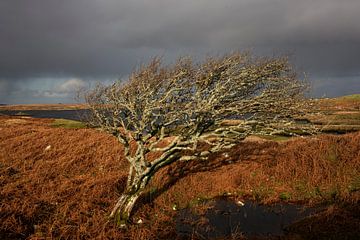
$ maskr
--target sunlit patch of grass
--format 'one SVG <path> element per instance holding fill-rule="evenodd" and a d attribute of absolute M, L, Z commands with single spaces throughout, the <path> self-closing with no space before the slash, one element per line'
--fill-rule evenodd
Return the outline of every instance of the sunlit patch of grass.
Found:
<path fill-rule="evenodd" d="M 353 95 L 349 95 L 341 97 L 338 99 L 347 100 L 353 100 L 360 101 L 360 94 L 351 94 Z"/>
<path fill-rule="evenodd" d="M 319 128 L 322 132 L 337 133 L 344 133 L 358 131 L 360 130 L 360 94 L 356 94 L 332 99 L 326 99 L 322 100 L 322 109 L 319 113 L 308 116 L 308 119 Z"/>
<path fill-rule="evenodd" d="M 353 113 L 341 114 L 335 114 L 335 119 L 342 120 L 359 120 L 360 122 L 360 112 L 355 113 L 357 112 Z"/>
<path fill-rule="evenodd" d="M 255 135 L 263 139 L 273 141 L 285 141 L 290 139 L 292 137 L 290 136 L 274 135 Z"/>
<path fill-rule="evenodd" d="M 71 120 L 65 119 L 55 119 L 50 125 L 51 127 L 64 128 L 69 129 L 73 129 L 86 128 L 86 124 L 82 122 L 78 121 Z"/>
<path fill-rule="evenodd" d="M 281 192 L 279 195 L 279 199 L 283 200 L 284 201 L 290 200 L 291 198 L 291 194 L 287 192 Z"/>
<path fill-rule="evenodd" d="M 340 110 L 345 111 L 351 111 L 356 110 L 356 111 L 360 110 L 360 94 L 352 94 L 354 95 L 350 95 L 334 98 L 324 98 L 316 100 L 316 104 L 318 105 L 318 109 L 321 111 L 331 112 Z"/>

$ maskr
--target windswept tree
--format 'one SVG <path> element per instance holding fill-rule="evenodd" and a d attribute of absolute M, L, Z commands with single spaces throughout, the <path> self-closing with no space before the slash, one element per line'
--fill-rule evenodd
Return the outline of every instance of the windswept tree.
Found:
<path fill-rule="evenodd" d="M 86 93 L 86 100 L 93 114 L 92 123 L 116 137 L 124 147 L 124 157 L 130 164 L 125 190 L 117 201 L 110 215 L 122 224 L 127 222 L 136 201 L 143 192 L 151 179 L 158 170 L 177 161 L 187 161 L 206 160 L 210 154 L 229 149 L 250 134 L 272 134 L 288 130 L 294 124 L 294 119 L 303 113 L 305 102 L 303 81 L 298 80 L 294 71 L 286 58 L 256 58 L 247 53 L 232 53 L 221 57 L 209 58 L 200 63 L 195 63 L 189 58 L 182 58 L 172 65 L 162 65 L 160 58 L 155 58 L 148 64 L 140 67 L 132 73 L 127 81 L 115 83 L 109 86 L 98 86 Z"/>

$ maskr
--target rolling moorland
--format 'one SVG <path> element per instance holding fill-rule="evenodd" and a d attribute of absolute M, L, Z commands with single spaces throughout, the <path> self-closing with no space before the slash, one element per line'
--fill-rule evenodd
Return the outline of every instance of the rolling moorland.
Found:
<path fill-rule="evenodd" d="M 123 150 L 120 144 L 112 137 L 96 129 L 88 128 L 83 123 L 61 119 L 37 119 L 25 116 L 0 116 L 0 239 L 190 239 L 205 239 L 204 230 L 210 225 L 205 213 L 212 208 L 219 197 L 226 197 L 227 201 L 236 202 L 254 201 L 261 204 L 270 205 L 276 203 L 296 203 L 308 207 L 318 207 L 323 209 L 315 214 L 299 220 L 288 226 L 286 233 L 280 236 L 246 236 L 241 232 L 241 228 L 232 230 L 224 239 L 241 239 L 245 238 L 266 239 L 360 239 L 360 95 L 353 95 L 332 99 L 317 99 L 318 113 L 306 118 L 322 130 L 321 134 L 303 137 L 277 136 L 251 136 L 230 150 L 228 154 L 215 154 L 207 162 L 181 162 L 162 169 L 155 177 L 134 210 L 133 223 L 125 230 L 118 229 L 108 216 L 126 181 L 128 166 L 127 162 L 122 158 Z M 189 217 L 191 234 L 183 235 L 179 234 L 179 215 L 182 209 L 189 209 L 199 217 L 195 220 Z M 0 110 L 13 110 L 50 109 L 43 105 L 24 106 L 0 106 Z M 84 106 L 52 105 L 51 109 L 78 109 Z"/>

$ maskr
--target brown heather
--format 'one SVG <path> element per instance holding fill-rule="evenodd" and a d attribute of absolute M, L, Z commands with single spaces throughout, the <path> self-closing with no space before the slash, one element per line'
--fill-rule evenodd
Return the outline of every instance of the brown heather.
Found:
<path fill-rule="evenodd" d="M 123 189 L 127 177 L 128 163 L 123 158 L 123 150 L 114 138 L 94 129 L 63 129 L 50 127 L 51 120 L 0 117 L 0 238 L 5 239 L 168 239 L 174 238 L 175 232 L 174 217 L 176 213 L 172 208 L 176 204 L 178 208 L 191 206 L 199 210 L 206 207 L 200 200 L 226 194 L 239 199 L 250 198 L 267 203 L 278 201 L 300 201 L 308 204 L 323 203 L 334 204 L 327 212 L 317 218 L 319 224 L 312 227 L 321 229 L 321 225 L 325 222 L 330 225 L 344 218 L 352 220 L 349 228 L 355 229 L 360 226 L 360 220 L 351 214 L 359 213 L 360 163 L 360 132 L 338 136 L 327 135 L 281 142 L 264 141 L 256 139 L 245 141 L 231 149 L 228 156 L 222 153 L 212 156 L 208 161 L 198 162 L 180 162 L 163 169 L 157 174 L 148 188 L 147 193 L 136 206 L 133 218 L 134 222 L 141 218 L 144 224 L 132 224 L 127 231 L 119 230 L 112 221 L 107 218 L 115 201 Z M 344 205 L 352 206 L 350 211 L 341 210 Z"/>

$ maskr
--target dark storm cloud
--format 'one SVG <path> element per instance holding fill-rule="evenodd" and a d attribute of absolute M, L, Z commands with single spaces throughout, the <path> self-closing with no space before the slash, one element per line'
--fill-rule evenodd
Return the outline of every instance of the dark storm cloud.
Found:
<path fill-rule="evenodd" d="M 168 0 L 131 0 L 126 1 L 110 0 L 33 0 L 29 1 L 15 0 L 1 0 L 0 5 L 0 82 L 2 87 L 0 100 L 5 99 L 5 92 L 10 93 L 16 86 L 30 84 L 35 78 L 79 78 L 83 80 L 116 78 L 128 74 L 137 63 L 145 61 L 150 56 L 157 54 L 164 55 L 167 60 L 173 60 L 177 55 L 191 54 L 198 56 L 208 53 L 220 53 L 233 50 L 253 48 L 257 52 L 262 53 L 281 52 L 294 54 L 293 60 L 299 68 L 315 78 L 324 79 L 337 77 L 343 79 L 359 76 L 360 63 L 359 59 L 360 49 L 360 0 L 306 0 L 300 1 L 292 0 L 225 0 L 221 1 L 199 0 L 172 1 Z M 342 84 L 354 84 L 354 80 L 350 81 L 343 80 Z"/>

